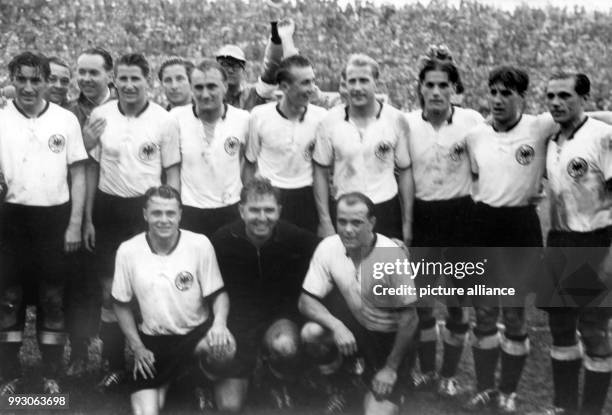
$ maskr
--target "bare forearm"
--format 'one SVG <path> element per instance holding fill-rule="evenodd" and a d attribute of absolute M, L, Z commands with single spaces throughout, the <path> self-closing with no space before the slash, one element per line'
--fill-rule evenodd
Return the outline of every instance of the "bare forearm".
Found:
<path fill-rule="evenodd" d="M 172 187 L 180 192 L 181 188 L 180 177 L 180 164 L 175 165 L 165 169 L 166 177 L 166 184 Z"/>
<path fill-rule="evenodd" d="M 82 162 L 70 167 L 71 185 L 71 205 L 70 224 L 80 227 L 82 223 L 84 212 L 86 192 L 85 164 Z"/>
<path fill-rule="evenodd" d="M 331 314 L 327 308 L 318 300 L 306 294 L 301 294 L 298 303 L 299 310 L 307 319 L 315 322 L 328 329 L 333 331 L 338 325 L 343 323 Z"/>
<path fill-rule="evenodd" d="M 329 207 L 329 168 L 314 164 L 313 171 L 313 190 L 316 207 L 320 222 L 328 221 L 331 222 L 331 219 Z"/>
<path fill-rule="evenodd" d="M 226 292 L 222 292 L 216 295 L 212 305 L 212 309 L 214 314 L 214 323 L 212 324 L 227 326 L 227 317 L 229 313 L 230 305 L 229 298 Z"/>
<path fill-rule="evenodd" d="M 144 346 L 138 332 L 134 316 L 129 304 L 115 301 L 113 306 L 120 327 L 127 340 L 131 350 L 134 350 Z"/>
<path fill-rule="evenodd" d="M 85 176 L 86 184 L 86 191 L 84 213 L 84 220 L 90 223 L 92 222 L 93 212 L 93 208 L 95 196 L 97 190 L 99 175 L 99 166 L 96 162 L 89 160 L 86 165 L 86 172 Z"/>
<path fill-rule="evenodd" d="M 411 307 L 403 311 L 400 320 L 393 347 L 385 364 L 396 372 L 415 338 L 415 333 L 417 328 L 418 318 L 414 308 Z"/>
<path fill-rule="evenodd" d="M 415 190 L 412 172 L 412 168 L 408 168 L 401 171 L 399 175 L 398 180 L 399 194 L 402 202 L 403 212 L 403 221 L 405 222 L 412 223 L 413 219 L 413 214 L 414 196 Z"/>

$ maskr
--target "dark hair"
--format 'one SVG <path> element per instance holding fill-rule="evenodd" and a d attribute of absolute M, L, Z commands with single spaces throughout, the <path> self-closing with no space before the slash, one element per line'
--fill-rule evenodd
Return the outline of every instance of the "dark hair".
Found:
<path fill-rule="evenodd" d="M 293 78 L 291 74 L 291 70 L 293 67 L 302 68 L 311 67 L 312 65 L 309 59 L 301 55 L 294 55 L 284 59 L 280 62 L 278 70 L 276 72 L 276 82 L 279 84 L 284 81 L 288 82 L 292 82 Z"/>
<path fill-rule="evenodd" d="M 557 72 L 550 77 L 549 80 L 555 80 L 574 79 L 575 82 L 574 89 L 577 94 L 582 97 L 590 95 L 590 89 L 591 85 L 590 80 L 587 75 L 581 73 L 577 73 Z"/>
<path fill-rule="evenodd" d="M 445 72 L 448 76 L 449 82 L 455 86 L 455 90 L 458 95 L 464 92 L 464 88 L 459 75 L 458 69 L 451 59 L 443 60 L 435 58 L 431 59 L 424 60 L 424 64 L 418 75 L 418 97 L 422 108 L 424 105 L 424 101 L 420 89 L 427 73 L 431 71 L 440 71 Z"/>
<path fill-rule="evenodd" d="M 140 68 L 144 77 L 147 79 L 150 73 L 150 68 L 149 64 L 143 54 L 137 53 L 129 53 L 120 57 L 116 63 L 115 70 L 115 75 L 117 75 L 117 71 L 118 67 L 122 65 L 127 66 L 136 66 Z"/>
<path fill-rule="evenodd" d="M 58 57 L 54 56 L 51 57 L 50 58 L 49 56 L 48 61 L 50 65 L 51 63 L 67 68 L 69 71 L 71 77 L 72 75 L 72 71 L 70 67 L 65 61 Z"/>
<path fill-rule="evenodd" d="M 221 73 L 223 81 L 227 83 L 227 72 L 222 65 L 215 60 L 211 59 L 204 59 L 198 63 L 192 70 L 188 71 L 188 77 L 191 84 L 191 75 L 195 69 L 196 69 L 204 73 L 212 69 L 219 71 Z"/>
<path fill-rule="evenodd" d="M 17 55 L 9 62 L 8 67 L 11 80 L 20 71 L 22 66 L 32 67 L 39 70 L 40 74 L 45 81 L 48 81 L 50 74 L 50 70 L 48 58 L 41 54 L 30 52 L 24 52 Z"/>
<path fill-rule="evenodd" d="M 179 193 L 176 189 L 169 185 L 162 185 L 160 186 L 152 187 L 148 189 L 145 193 L 144 198 L 144 208 L 146 209 L 150 200 L 154 197 L 159 197 L 165 199 L 175 199 L 179 203 L 179 207 L 182 208 L 182 201 Z"/>
<path fill-rule="evenodd" d="M 242 189 L 240 195 L 240 204 L 246 204 L 250 196 L 260 196 L 269 195 L 273 196 L 278 204 L 281 205 L 280 190 L 272 185 L 269 179 L 266 178 L 256 177 L 245 184 Z"/>
<path fill-rule="evenodd" d="M 160 81 L 164 81 L 162 80 L 164 70 L 169 66 L 179 65 L 184 67 L 188 78 L 189 78 L 190 74 L 194 67 L 194 64 L 190 61 L 184 59 L 180 57 L 171 57 L 162 62 L 158 72 L 158 77 Z"/>
<path fill-rule="evenodd" d="M 83 51 L 80 55 L 81 56 L 86 54 L 91 55 L 97 55 L 103 58 L 103 66 L 106 71 L 109 71 L 113 69 L 113 60 L 111 54 L 105 49 L 101 47 L 92 47 L 94 48 L 89 48 Z"/>
<path fill-rule="evenodd" d="M 489 87 L 494 85 L 500 83 L 507 88 L 515 91 L 522 96 L 527 91 L 529 84 L 529 76 L 524 70 L 511 66 L 503 66 L 493 69 L 490 73 L 488 83 Z"/>
<path fill-rule="evenodd" d="M 367 208 L 367 218 L 370 219 L 375 217 L 374 210 L 374 204 L 372 200 L 364 194 L 359 192 L 351 192 L 340 195 L 336 202 L 336 207 L 338 207 L 342 201 L 348 205 L 348 206 L 352 206 L 359 203 L 363 203 Z"/>

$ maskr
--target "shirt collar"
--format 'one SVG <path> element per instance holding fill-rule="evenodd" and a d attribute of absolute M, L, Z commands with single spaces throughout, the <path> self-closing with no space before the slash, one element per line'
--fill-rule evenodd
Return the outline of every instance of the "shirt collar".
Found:
<path fill-rule="evenodd" d="M 284 118 L 285 119 L 289 120 L 289 119 L 282 111 L 280 107 L 280 103 L 277 103 L 276 108 L 276 109 L 280 116 Z M 305 118 L 306 114 L 308 110 L 308 106 L 306 106 L 303 111 L 298 120 L 300 121 L 298 122 L 303 122 Z"/>
<path fill-rule="evenodd" d="M 506 130 L 502 132 L 509 132 L 515 128 L 521 121 L 522 119 L 523 113 L 521 113 L 517 121 Z M 491 127 L 492 127 L 494 131 L 499 132 L 495 127 L 493 121 L 491 123 Z"/>
<path fill-rule="evenodd" d="M 14 107 L 15 107 L 17 111 L 27 118 L 38 118 L 41 116 L 49 109 L 50 103 L 48 100 L 45 100 L 45 105 L 41 112 L 39 113 L 34 117 L 32 117 L 25 113 L 18 105 L 16 101 L 17 100 L 13 100 Z"/>
<path fill-rule="evenodd" d="M 380 105 L 380 107 L 376 115 L 376 119 L 380 119 L 381 114 L 383 109 L 384 104 L 382 101 L 378 100 L 377 101 Z M 345 105 L 345 117 L 344 119 L 347 123 L 349 120 L 349 105 Z"/>
<path fill-rule="evenodd" d="M 226 118 L 228 110 L 228 104 L 226 103 L 224 103 L 224 110 L 220 119 L 224 121 Z M 195 118 L 199 120 L 199 117 L 197 113 L 196 104 L 197 103 L 193 102 L 192 107 L 192 112 Z"/>
<path fill-rule="evenodd" d="M 362 248 L 362 250 L 367 250 L 367 255 L 364 255 L 362 259 L 367 257 L 376 246 L 377 242 L 377 234 L 378 233 L 374 232 L 374 236 L 372 242 L 366 247 Z M 350 256 L 348 250 L 345 249 L 345 254 L 348 258 Z"/>
<path fill-rule="evenodd" d="M 181 238 L 181 231 L 179 228 L 179 231 L 177 239 L 175 243 L 171 248 L 166 255 L 167 256 L 173 253 L 177 247 Z M 148 232 L 145 232 L 145 235 L 146 241 L 152 253 L 156 255 L 160 254 L 153 248 Z"/>
<path fill-rule="evenodd" d="M 448 125 L 449 124 L 452 124 L 455 110 L 455 106 L 453 105 L 451 105 L 451 110 L 449 116 L 446 121 Z M 429 122 L 429 121 L 426 117 L 424 112 L 422 109 L 421 113 L 421 117 L 424 121 Z"/>
<path fill-rule="evenodd" d="M 145 104 L 141 110 L 136 114 L 135 113 L 134 118 L 136 118 L 143 114 L 148 108 L 150 103 L 148 100 L 147 100 Z M 121 101 L 117 100 L 117 106 L 120 113 L 125 116 L 126 115 L 121 107 L 120 102 Z"/>
<path fill-rule="evenodd" d="M 571 133 L 566 139 L 568 141 L 574 138 L 575 134 L 582 128 L 589 118 L 588 116 L 585 116 L 583 120 L 577 125 Z M 553 140 L 554 142 L 558 142 L 559 136 L 560 138 L 561 131 L 559 131 L 554 135 Z"/>

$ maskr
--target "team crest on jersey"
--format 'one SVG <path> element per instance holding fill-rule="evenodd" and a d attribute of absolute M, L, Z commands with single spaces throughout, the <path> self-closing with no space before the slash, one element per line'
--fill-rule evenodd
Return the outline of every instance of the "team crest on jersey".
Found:
<path fill-rule="evenodd" d="M 145 161 L 149 161 L 154 159 L 156 154 L 159 150 L 159 145 L 156 144 L 152 142 L 146 142 L 140 146 L 138 154 L 140 160 Z"/>
<path fill-rule="evenodd" d="M 305 160 L 307 161 L 311 161 L 312 159 L 315 146 L 315 141 L 313 140 L 309 142 L 304 151 L 303 155 Z"/>
<path fill-rule="evenodd" d="M 515 157 L 518 163 L 522 165 L 526 165 L 530 164 L 533 160 L 535 155 L 535 151 L 533 147 L 529 145 L 524 144 L 519 147 L 516 152 Z"/>
<path fill-rule="evenodd" d="M 375 154 L 379 159 L 384 160 L 388 157 L 386 156 L 391 153 L 393 147 L 392 147 L 390 143 L 384 141 L 380 143 L 379 143 L 376 148 L 375 150 Z"/>
<path fill-rule="evenodd" d="M 64 136 L 59 134 L 55 134 L 49 137 L 48 143 L 49 149 L 54 153 L 59 153 L 63 150 L 65 146 L 66 140 Z"/>
<path fill-rule="evenodd" d="M 458 142 L 452 147 L 449 154 L 452 161 L 457 161 L 461 160 L 466 151 L 466 147 L 465 143 L 461 142 Z"/>
<path fill-rule="evenodd" d="M 186 291 L 192 287 L 194 282 L 194 278 L 192 274 L 187 271 L 183 271 L 178 273 L 175 279 L 175 285 L 179 291 Z"/>
<path fill-rule="evenodd" d="M 236 155 L 240 147 L 240 142 L 238 138 L 234 136 L 229 136 L 231 137 L 227 137 L 224 144 L 224 148 L 227 154 L 231 156 Z"/>
<path fill-rule="evenodd" d="M 569 162 L 567 166 L 567 172 L 572 178 L 577 179 L 585 175 L 588 170 L 588 166 L 587 161 L 580 157 L 576 157 Z"/>

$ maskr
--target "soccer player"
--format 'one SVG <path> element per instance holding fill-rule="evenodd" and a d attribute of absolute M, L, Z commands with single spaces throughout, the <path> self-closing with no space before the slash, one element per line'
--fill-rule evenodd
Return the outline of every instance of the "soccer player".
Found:
<path fill-rule="evenodd" d="M 349 102 L 347 106 L 338 106 L 330 110 L 319 126 L 313 155 L 314 167 L 313 186 L 319 222 L 319 236 L 328 236 L 334 233 L 329 198 L 337 199 L 341 194 L 353 191 L 362 191 L 375 203 L 378 232 L 390 237 L 403 238 L 408 246 L 412 237 L 413 182 L 410 157 L 408 151 L 409 126 L 404 116 L 398 109 L 377 100 L 375 96 L 379 73 L 378 64 L 369 56 L 359 54 L 350 56 L 346 69 Z M 333 168 L 334 191 L 330 192 L 329 169 Z M 399 171 L 397 181 L 394 174 L 396 167 Z"/>
<path fill-rule="evenodd" d="M 494 69 L 489 76 L 489 101 L 493 122 L 479 125 L 469 133 L 466 139 L 473 173 L 476 177 L 473 194 L 474 202 L 472 225 L 475 233 L 473 246 L 492 247 L 542 247 L 541 225 L 535 208 L 542 188 L 547 140 L 556 128 L 549 114 L 535 116 L 524 114 L 525 96 L 529 83 L 529 77 L 523 70 L 513 67 L 504 66 Z M 526 292 L 526 284 L 532 275 L 527 268 L 519 265 L 530 263 L 529 255 L 537 254 L 535 249 L 523 249 L 524 255 L 508 273 L 511 280 L 496 272 L 488 273 L 500 277 L 497 282 L 503 286 L 515 286 L 519 292 L 511 307 L 502 307 L 505 330 L 500 338 L 497 323 L 500 308 L 498 299 L 475 302 L 476 316 L 475 337 L 472 350 L 477 381 L 477 391 L 465 406 L 469 409 L 476 409 L 495 403 L 501 411 L 508 413 L 516 412 L 516 391 L 529 350 L 529 344 L 524 309 L 524 296 Z M 498 394 L 495 382 L 495 371 L 500 355 L 501 345 L 501 374 Z M 508 251 L 502 251 L 504 265 L 509 267 L 511 260 Z"/>
<path fill-rule="evenodd" d="M 412 246 L 427 248 L 422 254 L 430 259 L 440 260 L 442 253 L 439 249 L 428 249 L 435 247 L 459 247 L 468 245 L 469 227 L 469 217 L 472 206 L 471 196 L 472 178 L 465 140 L 467 133 L 484 119 L 475 111 L 453 106 L 451 100 L 461 82 L 459 72 L 446 48 L 436 48 L 429 51 L 423 61 L 418 77 L 418 92 L 422 109 L 406 114 L 411 133 L 409 143 L 410 157 L 412 161 L 415 191 Z M 443 336 L 444 354 L 437 391 L 444 396 L 456 396 L 459 392 L 455 375 L 469 328 L 467 314 L 463 308 L 449 303 L 447 320 Z M 438 335 L 432 304 L 429 299 L 423 299 L 423 304 L 416 309 L 419 314 L 420 345 L 418 351 L 421 372 L 421 376 L 415 377 L 415 383 L 419 386 L 433 385 L 437 379 L 436 366 L 436 347 Z M 447 254 L 452 255 L 450 249 Z"/>
<path fill-rule="evenodd" d="M 112 84 L 113 74 L 113 59 L 109 52 L 100 46 L 84 50 L 77 59 L 76 79 L 80 90 L 79 96 L 70 109 L 74 112 L 82 126 L 84 143 L 87 150 L 89 151 L 97 144 L 106 124 L 104 118 L 90 119 L 89 118 L 93 109 L 116 97 L 116 92 Z"/>
<path fill-rule="evenodd" d="M 283 60 L 277 73 L 277 82 L 283 94 L 280 102 L 261 105 L 252 110 L 249 126 L 249 138 L 246 152 L 245 181 L 250 180 L 258 169 L 260 175 L 271 180 L 273 185 L 281 189 L 282 218 L 313 233 L 317 232 L 317 217 L 312 186 L 313 181 L 312 158 L 317 127 L 326 114 L 326 109 L 308 103 L 314 94 L 315 73 L 309 60 L 301 55 L 295 55 Z"/>
<path fill-rule="evenodd" d="M 189 104 L 193 101 L 189 81 L 189 73 L 193 68 L 193 63 L 182 58 L 176 57 L 172 57 L 162 62 L 158 73 L 158 77 L 162 85 L 167 102 L 166 110 L 171 110 L 172 108 Z"/>
<path fill-rule="evenodd" d="M 217 372 L 221 379 L 216 383 L 217 407 L 222 410 L 238 411 L 244 406 L 248 385 L 260 352 L 273 377 L 288 381 L 295 380 L 299 372 L 298 352 L 300 348 L 299 331 L 302 320 L 297 308 L 297 302 L 310 259 L 318 241 L 315 235 L 280 219 L 282 209 L 279 192 L 267 179 L 258 178 L 246 183 L 241 192 L 240 207 L 241 219 L 218 230 L 212 239 L 231 304 L 228 326 L 236 337 L 237 353 L 234 360 Z M 285 387 L 276 387 L 278 380 L 272 379 L 273 395 L 279 407 L 291 407 L 291 396 Z"/>
<path fill-rule="evenodd" d="M 0 111 L 0 171 L 5 175 L 7 190 L 0 216 L 0 358 L 0 395 L 19 393 L 22 375 L 19 360 L 19 352 L 23 339 L 26 303 L 33 295 L 37 295 L 37 337 L 42 357 L 43 392 L 48 393 L 61 393 L 58 379 L 61 374 L 65 334 L 63 299 L 67 254 L 79 249 L 81 242 L 81 230 L 85 193 L 84 162 L 87 158 L 78 121 L 72 113 L 44 99 L 50 74 L 48 59 L 41 55 L 25 52 L 14 57 L 9 64 L 10 78 L 16 92 L 15 99 Z"/>
<path fill-rule="evenodd" d="M 365 374 L 371 378 L 364 402 L 365 415 L 397 414 L 398 389 L 397 384 L 398 374 L 404 373 L 411 359 L 404 359 L 414 340 L 418 321 L 416 312 L 412 304 L 416 300 L 414 295 L 384 295 L 377 298 L 370 293 L 372 283 L 383 284 L 387 287 L 400 287 L 404 279 L 397 275 L 389 275 L 386 280 L 375 280 L 365 271 L 380 252 L 395 249 L 399 260 L 405 257 L 402 250 L 383 234 L 373 232 L 376 221 L 374 203 L 362 193 L 348 193 L 339 198 L 337 204 L 337 234 L 324 239 L 316 249 L 303 284 L 303 291 L 299 300 L 299 309 L 309 321 L 300 332 L 306 349 L 320 364 L 328 366 L 341 355 L 346 358 L 359 354 L 365 361 Z"/>
<path fill-rule="evenodd" d="M 70 360 L 67 372 L 68 376 L 78 376 L 85 371 L 88 359 L 88 341 L 97 335 L 100 316 L 100 288 L 96 278 L 85 277 L 97 272 L 89 267 L 96 264 L 90 254 L 82 251 L 76 257 L 76 262 L 71 270 L 67 290 L 67 319 L 71 348 Z M 96 47 L 85 50 L 81 53 L 77 60 L 76 78 L 80 91 L 78 98 L 72 102 L 68 109 L 76 115 L 80 123 L 85 144 L 91 147 L 104 130 L 105 120 L 101 118 L 88 122 L 89 117 L 94 108 L 114 97 L 114 89 L 110 88 L 112 76 L 113 61 L 109 52 L 102 48 Z"/>
<path fill-rule="evenodd" d="M 66 109 L 69 109 L 70 103 L 68 99 L 68 92 L 72 74 L 70 69 L 67 63 L 57 57 L 49 57 L 49 64 L 51 73 L 49 79 L 48 87 L 46 95 L 47 101 L 54 103 Z"/>
<path fill-rule="evenodd" d="M 125 54 L 117 61 L 115 67 L 115 80 L 119 99 L 110 101 L 91 112 L 90 120 L 104 118 L 105 128 L 96 145 L 89 153 L 96 163 L 88 164 L 87 179 L 87 200 L 85 214 L 84 238 L 87 249 L 95 249 L 97 275 L 102 282 L 103 296 L 100 337 L 104 343 L 102 358 L 109 360 L 108 371 L 100 383 L 100 387 L 107 388 L 122 382 L 124 362 L 124 340 L 113 313 L 110 292 L 112 281 L 114 255 L 120 243 L 140 232 L 143 226 L 141 212 L 142 198 L 147 189 L 161 184 L 162 171 L 166 177 L 166 184 L 180 190 L 180 153 L 176 121 L 163 108 L 147 99 L 147 94 L 150 69 L 147 61 L 142 54 Z"/>
<path fill-rule="evenodd" d="M 612 350 L 609 334 L 610 307 L 592 302 L 604 291 L 609 281 L 599 281 L 598 268 L 609 251 L 612 242 L 610 233 L 612 200 L 612 127 L 587 116 L 584 111 L 590 92 L 590 79 L 582 73 L 559 73 L 551 76 L 546 89 L 546 100 L 551 115 L 560 128 L 549 144 L 546 161 L 546 168 L 549 187 L 551 228 L 547 237 L 550 256 L 547 261 L 561 288 L 565 287 L 571 302 L 551 304 L 547 309 L 552 339 L 551 355 L 554 390 L 554 407 L 547 414 L 602 414 L 612 372 Z M 563 264 L 571 262 L 562 258 L 562 251 L 583 263 L 591 263 L 592 267 L 564 270 Z M 579 372 L 583 363 L 585 371 L 581 405 L 579 410 Z M 584 288 L 571 294 L 572 280 L 579 283 L 574 288 Z M 585 294 L 588 286 L 597 288 Z M 574 247 L 566 249 L 553 249 L 549 247 Z"/>
<path fill-rule="evenodd" d="M 193 104 L 176 108 L 171 111 L 171 115 L 177 120 L 179 127 L 179 136 L 182 160 L 181 173 L 181 181 L 182 197 L 185 205 L 183 209 L 183 225 L 185 229 L 204 234 L 209 237 L 219 228 L 238 219 L 238 203 L 242 186 L 241 177 L 241 163 L 248 132 L 248 112 L 224 103 L 224 99 L 227 88 L 227 75 L 224 68 L 214 60 L 204 60 L 191 71 L 189 80 L 194 100 Z"/>
<path fill-rule="evenodd" d="M 122 330 L 134 355 L 134 364 L 130 381 L 132 410 L 134 414 L 143 415 L 158 414 L 163 407 L 170 382 L 187 369 L 199 364 L 205 364 L 216 359 L 225 360 L 231 357 L 235 351 L 235 342 L 226 325 L 229 304 L 213 248 L 208 239 L 202 235 L 179 229 L 181 214 L 181 203 L 178 191 L 170 186 L 165 185 L 147 189 L 143 214 L 148 230 L 121 244 L 117 253 L 112 293 L 115 312 Z M 132 299 L 137 301 L 143 320 L 137 328 L 131 305 Z"/>
<path fill-rule="evenodd" d="M 247 61 L 244 52 L 237 45 L 225 45 L 218 50 L 215 56 L 217 61 L 226 70 L 228 77 L 228 87 L 225 99 L 229 105 L 249 111 L 256 106 L 272 100 L 276 89 L 276 72 L 281 59 L 297 53 L 292 38 L 295 27 L 294 23 L 290 18 L 279 22 L 271 21 L 271 39 L 266 48 L 263 71 L 256 84 L 249 84 L 245 83 L 246 65 Z"/>

